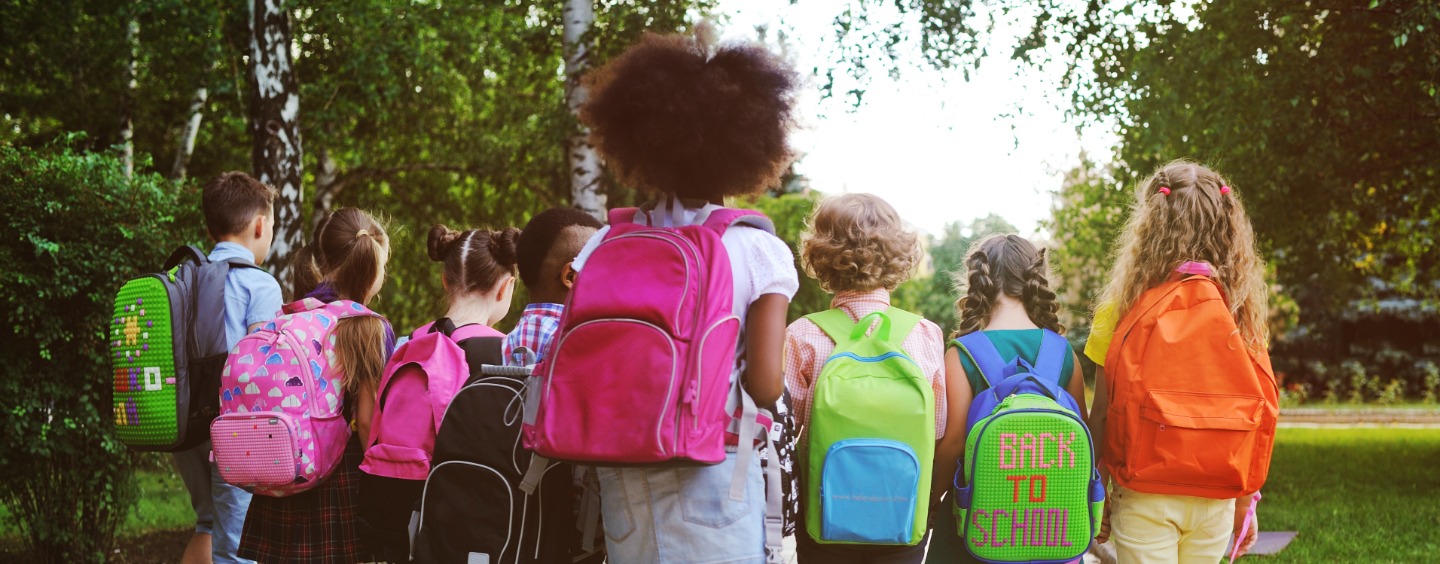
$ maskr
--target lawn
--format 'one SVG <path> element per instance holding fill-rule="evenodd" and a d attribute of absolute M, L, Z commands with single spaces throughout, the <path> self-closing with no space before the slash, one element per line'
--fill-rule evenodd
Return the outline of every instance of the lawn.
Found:
<path fill-rule="evenodd" d="M 1440 474 L 1440 429 L 1407 429 L 1373 428 L 1341 429 L 1280 429 L 1270 476 L 1259 511 L 1264 531 L 1300 531 L 1298 538 L 1278 556 L 1254 558 L 1259 563 L 1316 562 L 1432 562 L 1440 550 Z M 158 463 L 137 473 L 142 491 L 140 502 L 121 528 L 121 538 L 131 538 L 157 530 L 185 530 L 194 523 L 187 497 L 177 475 Z M 18 533 L 4 518 L 9 513 L 0 505 L 0 544 L 13 548 L 19 542 Z"/>
<path fill-rule="evenodd" d="M 1299 531 L 1299 537 L 1279 555 L 1255 559 L 1259 562 L 1428 562 L 1440 555 L 1440 484 L 1440 429 L 1403 429 L 1379 428 L 1333 429 L 1280 429 L 1269 478 L 1259 510 L 1264 531 Z"/>

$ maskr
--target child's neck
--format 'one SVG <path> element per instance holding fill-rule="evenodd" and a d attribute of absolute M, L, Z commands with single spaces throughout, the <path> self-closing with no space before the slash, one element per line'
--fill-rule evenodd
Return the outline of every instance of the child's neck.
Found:
<path fill-rule="evenodd" d="M 1012 297 L 1002 294 L 997 300 L 991 313 L 989 322 L 985 328 L 987 330 L 1001 330 L 1034 329 L 1039 328 L 1030 318 L 1022 302 Z"/>
<path fill-rule="evenodd" d="M 497 302 L 480 296 L 472 295 L 454 298 L 445 316 L 456 326 L 475 324 L 489 325 L 494 317 Z"/>
<path fill-rule="evenodd" d="M 241 246 L 250 252 L 252 262 L 259 264 L 261 259 L 257 254 L 254 247 L 256 246 L 253 238 L 250 238 L 232 235 L 220 238 L 216 242 L 217 246 L 220 243 L 230 243 Z"/>

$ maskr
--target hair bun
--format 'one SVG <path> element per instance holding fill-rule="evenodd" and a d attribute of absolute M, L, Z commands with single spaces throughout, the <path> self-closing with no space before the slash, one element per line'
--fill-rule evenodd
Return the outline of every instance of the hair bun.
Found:
<path fill-rule="evenodd" d="M 490 240 L 490 251 L 496 262 L 507 270 L 513 271 L 517 263 L 517 243 L 522 232 L 519 228 L 509 227 L 492 233 Z"/>
<path fill-rule="evenodd" d="M 430 231 L 427 242 L 427 250 L 429 258 L 433 261 L 439 262 L 443 262 L 454 244 L 464 233 L 455 231 L 442 224 L 435 224 Z"/>

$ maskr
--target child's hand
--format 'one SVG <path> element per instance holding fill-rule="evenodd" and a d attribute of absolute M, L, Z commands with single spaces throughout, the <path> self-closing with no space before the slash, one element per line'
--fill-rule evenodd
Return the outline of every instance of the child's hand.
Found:
<path fill-rule="evenodd" d="M 1103 544 L 1108 541 L 1110 535 L 1111 523 L 1111 513 L 1112 503 L 1109 492 L 1107 492 L 1105 501 L 1102 512 L 1102 518 L 1099 532 L 1096 538 L 1097 543 Z"/>
<path fill-rule="evenodd" d="M 1249 497 L 1236 500 L 1232 534 L 1239 549 L 1235 556 L 1242 556 L 1252 549 L 1258 540 L 1259 525 L 1258 520 L 1258 512 L 1251 521 L 1250 527 L 1246 530 L 1243 539 L 1239 536 L 1244 525 L 1249 508 Z"/>

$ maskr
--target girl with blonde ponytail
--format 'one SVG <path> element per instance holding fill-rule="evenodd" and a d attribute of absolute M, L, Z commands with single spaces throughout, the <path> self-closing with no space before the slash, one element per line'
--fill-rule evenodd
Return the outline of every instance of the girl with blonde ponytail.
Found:
<path fill-rule="evenodd" d="M 380 316 L 358 316 L 340 320 L 333 334 L 335 357 L 331 369 L 340 371 L 343 412 L 353 431 L 339 465 L 322 486 L 286 497 L 254 496 L 247 516 L 238 555 L 261 562 L 349 563 L 375 560 L 360 543 L 356 515 L 362 451 L 375 401 L 375 388 L 396 341 L 390 323 Z M 382 289 L 390 248 L 386 230 L 373 216 L 357 208 L 345 208 L 334 211 L 321 222 L 302 256 L 305 262 L 296 262 L 297 293 L 319 280 L 303 297 L 328 302 L 347 299 L 367 306 Z"/>

